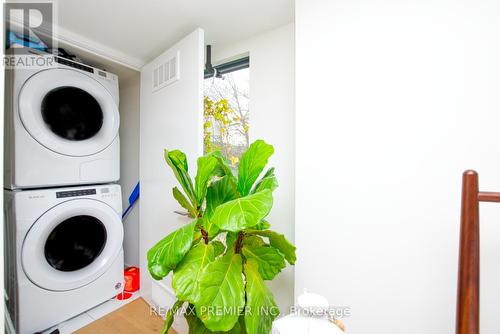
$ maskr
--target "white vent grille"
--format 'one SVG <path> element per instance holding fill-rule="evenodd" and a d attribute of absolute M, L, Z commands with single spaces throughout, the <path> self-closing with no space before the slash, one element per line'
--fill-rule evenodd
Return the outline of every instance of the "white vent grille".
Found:
<path fill-rule="evenodd" d="M 168 59 L 164 62 L 160 64 L 153 69 L 153 80 L 152 84 L 153 92 L 165 87 L 175 82 L 180 79 L 180 73 L 179 69 L 180 59 L 180 54 L 178 51 L 174 56 Z"/>

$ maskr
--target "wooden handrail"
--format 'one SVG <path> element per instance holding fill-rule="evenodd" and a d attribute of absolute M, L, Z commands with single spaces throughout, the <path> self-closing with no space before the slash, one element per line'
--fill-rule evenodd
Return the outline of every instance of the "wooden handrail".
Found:
<path fill-rule="evenodd" d="M 457 334 L 479 334 L 479 225 L 478 174 L 474 171 L 469 170 L 463 173 L 462 188 L 461 223 L 460 232 L 459 260 L 457 306 L 456 331 Z"/>
<path fill-rule="evenodd" d="M 500 202 L 500 193 L 496 192 L 480 192 L 478 184 L 478 173 L 472 170 L 469 170 L 463 173 L 462 188 L 461 218 L 459 256 L 458 285 L 457 299 L 456 334 L 479 334 L 479 316 L 480 264 L 479 202 Z"/>
<path fill-rule="evenodd" d="M 496 192 L 479 192 L 478 195 L 478 200 L 481 202 L 500 202 L 500 193 Z"/>

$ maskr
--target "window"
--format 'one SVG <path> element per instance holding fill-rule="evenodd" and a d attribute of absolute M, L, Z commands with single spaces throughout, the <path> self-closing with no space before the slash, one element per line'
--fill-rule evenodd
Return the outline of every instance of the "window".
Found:
<path fill-rule="evenodd" d="M 249 146 L 249 60 L 248 57 L 220 65 L 214 67 L 217 75 L 205 77 L 204 94 L 204 152 L 208 153 L 219 149 L 225 157 L 230 161 L 233 168 L 237 167 L 240 158 L 242 154 Z"/>

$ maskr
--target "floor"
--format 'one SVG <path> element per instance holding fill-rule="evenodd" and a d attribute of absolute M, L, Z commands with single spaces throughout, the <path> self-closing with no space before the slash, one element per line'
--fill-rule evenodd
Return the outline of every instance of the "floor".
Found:
<path fill-rule="evenodd" d="M 50 333 L 57 328 L 61 334 L 70 334 L 90 324 L 99 319 L 120 308 L 125 306 L 130 303 L 140 298 L 140 293 L 135 293 L 132 297 L 126 300 L 121 301 L 116 299 L 112 299 L 88 311 L 66 321 L 44 332 L 44 334 Z"/>
<path fill-rule="evenodd" d="M 138 298 L 127 305 L 97 320 L 83 328 L 75 332 L 75 334 L 104 334 L 115 333 L 119 334 L 138 333 L 144 334 L 161 333 L 164 324 L 164 320 L 156 314 L 152 313 L 149 305 L 142 298 Z M 175 331 L 171 330 L 168 334 L 177 334 Z"/>
<path fill-rule="evenodd" d="M 164 322 L 161 317 L 151 315 L 149 305 L 141 297 L 140 293 L 136 292 L 130 299 L 120 301 L 116 299 L 112 299 L 86 312 L 64 322 L 44 332 L 46 334 L 58 329 L 60 334 L 70 334 L 74 333 L 81 334 L 104 334 L 115 333 L 119 334 L 154 333 L 161 333 Z M 173 329 L 168 334 L 177 334 Z"/>

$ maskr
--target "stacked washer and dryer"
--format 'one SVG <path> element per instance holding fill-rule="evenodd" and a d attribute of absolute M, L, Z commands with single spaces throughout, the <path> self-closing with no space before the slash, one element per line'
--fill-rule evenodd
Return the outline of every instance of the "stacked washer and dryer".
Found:
<path fill-rule="evenodd" d="M 121 220 L 122 203 L 120 186 L 113 183 L 119 179 L 120 167 L 118 92 L 118 79 L 116 75 L 62 58 L 56 58 L 57 66 L 47 69 L 9 69 L 6 74 L 6 107 L 4 196 L 5 200 L 5 278 L 7 311 L 18 334 L 32 333 L 44 330 L 83 312 L 117 295 L 123 288 L 123 228 Z"/>

